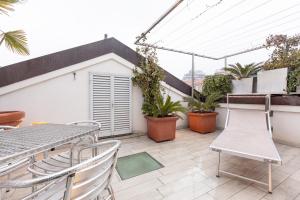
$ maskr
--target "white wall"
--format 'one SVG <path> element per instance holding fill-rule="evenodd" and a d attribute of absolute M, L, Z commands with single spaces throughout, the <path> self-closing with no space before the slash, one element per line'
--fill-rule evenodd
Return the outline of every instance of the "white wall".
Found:
<path fill-rule="evenodd" d="M 277 106 L 275 105 L 270 107 L 273 112 L 273 117 L 271 117 L 271 122 L 273 129 L 273 139 L 278 142 L 281 143 L 297 147 L 300 147 L 300 128 L 299 124 L 300 120 L 300 106 Z M 217 117 L 217 126 L 219 129 L 223 129 L 225 124 L 226 114 L 226 104 L 221 104 L 221 107 L 216 110 L 219 113 Z M 230 107 L 234 108 L 253 109 L 259 109 L 264 110 L 264 106 L 262 105 L 230 104 Z"/>
<path fill-rule="evenodd" d="M 35 121 L 44 121 L 54 123 L 65 123 L 73 121 L 84 120 L 89 119 L 89 73 L 93 72 L 105 74 L 114 74 L 119 75 L 132 76 L 133 64 L 114 54 L 110 54 L 87 61 L 62 69 L 4 87 L 0 88 L 0 111 L 11 110 L 21 110 L 26 112 L 26 116 L 22 126 L 29 125 Z M 141 92 L 139 88 L 133 86 L 132 91 L 132 122 L 133 132 L 146 132 L 146 121 L 141 111 L 141 107 L 143 101 Z M 171 86 L 166 90 L 174 100 L 182 100 L 183 94 L 174 89 L 170 92 Z M 177 122 L 178 127 L 182 127 L 186 124 L 185 120 L 181 120 Z M 74 71 L 76 75 L 74 76 Z"/>
<path fill-rule="evenodd" d="M 165 96 L 169 95 L 173 101 L 181 101 L 181 104 L 186 107 L 188 106 L 187 103 L 188 102 L 183 102 L 183 97 L 187 97 L 187 95 L 170 86 L 163 82 L 162 85 L 164 89 L 164 96 Z M 178 119 L 177 124 L 177 128 L 187 128 L 188 126 L 188 122 L 187 115 L 185 114 L 180 114 L 181 118 Z"/>

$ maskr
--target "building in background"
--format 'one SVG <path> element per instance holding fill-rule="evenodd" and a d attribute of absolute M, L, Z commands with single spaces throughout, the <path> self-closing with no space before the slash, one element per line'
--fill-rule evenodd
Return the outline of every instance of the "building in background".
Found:
<path fill-rule="evenodd" d="M 205 77 L 205 73 L 203 71 L 199 70 L 195 70 L 194 77 L 194 85 L 196 90 L 201 91 L 202 91 L 202 89 L 203 81 Z M 182 80 L 189 85 L 192 86 L 192 70 L 189 71 L 189 72 L 184 75 Z"/>
<path fill-rule="evenodd" d="M 226 75 L 227 74 L 225 70 L 223 69 L 225 68 L 220 68 L 222 69 L 216 69 L 214 74 L 216 75 L 221 74 Z"/>

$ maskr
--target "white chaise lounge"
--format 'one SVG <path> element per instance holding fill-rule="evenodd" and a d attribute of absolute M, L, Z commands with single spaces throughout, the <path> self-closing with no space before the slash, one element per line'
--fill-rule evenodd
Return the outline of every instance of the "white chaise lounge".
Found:
<path fill-rule="evenodd" d="M 269 193 L 272 193 L 272 174 L 271 168 L 272 164 L 281 164 L 281 159 L 275 146 L 272 137 L 272 130 L 270 120 L 270 95 L 265 95 L 266 103 L 266 110 L 232 109 L 229 108 L 229 100 L 231 95 L 227 95 L 227 116 L 224 131 L 214 140 L 210 146 L 210 149 L 219 153 L 219 159 L 217 171 L 217 177 L 219 177 L 220 173 L 233 176 L 268 186 Z M 220 159 L 221 153 L 224 153 L 268 163 L 268 183 L 263 182 L 228 172 L 220 169 Z"/>

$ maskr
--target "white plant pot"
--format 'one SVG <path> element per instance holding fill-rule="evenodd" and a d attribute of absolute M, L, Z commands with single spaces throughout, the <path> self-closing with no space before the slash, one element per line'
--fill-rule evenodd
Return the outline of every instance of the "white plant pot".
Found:
<path fill-rule="evenodd" d="M 280 68 L 282 69 L 277 69 L 264 71 L 258 72 L 257 77 L 257 93 L 269 93 L 278 94 L 286 93 L 287 87 L 287 82 L 288 68 Z"/>
<path fill-rule="evenodd" d="M 240 80 L 232 80 L 233 88 L 232 93 L 238 94 L 251 93 L 252 93 L 253 81 L 253 77 L 249 77 L 251 78 L 244 78 Z"/>

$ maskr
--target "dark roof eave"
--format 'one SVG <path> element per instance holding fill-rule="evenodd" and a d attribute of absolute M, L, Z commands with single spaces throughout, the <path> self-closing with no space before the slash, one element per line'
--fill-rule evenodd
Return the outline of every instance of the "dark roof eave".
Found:
<path fill-rule="evenodd" d="M 114 38 L 109 38 L 100 41 L 76 47 L 58 52 L 35 58 L 25 61 L 10 65 L 0 68 L 0 87 L 2 87 L 15 83 L 60 69 L 85 61 L 108 54 L 109 53 L 114 53 L 119 56 L 135 65 L 138 65 L 138 56 L 136 52 L 130 48 Z M 176 89 L 185 94 L 191 95 L 191 87 L 182 81 L 171 74 L 165 70 L 165 82 Z"/>

